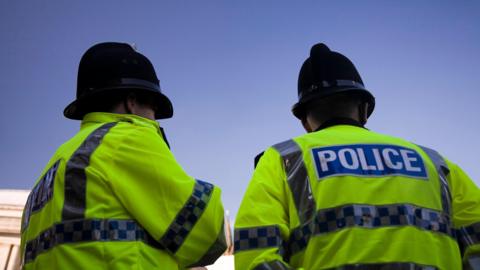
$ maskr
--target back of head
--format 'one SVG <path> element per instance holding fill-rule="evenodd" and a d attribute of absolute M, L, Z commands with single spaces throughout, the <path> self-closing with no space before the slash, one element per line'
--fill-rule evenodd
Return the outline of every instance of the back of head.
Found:
<path fill-rule="evenodd" d="M 339 94 L 332 95 L 319 99 L 314 99 L 309 102 L 305 105 L 305 117 L 309 117 L 314 120 L 318 123 L 323 123 L 329 120 L 341 118 L 346 118 L 354 120 L 360 123 L 364 124 L 359 113 L 359 109 L 360 111 L 364 102 L 365 104 L 365 98 L 361 94 L 355 93 L 337 93 Z"/>
<path fill-rule="evenodd" d="M 82 119 L 85 114 L 95 111 L 108 111 L 108 109 L 126 97 L 129 93 L 133 92 L 140 96 L 148 97 L 156 108 L 155 115 L 156 119 L 170 118 L 173 114 L 173 107 L 168 97 L 161 93 L 159 81 L 157 77 L 153 66 L 147 57 L 137 52 L 133 47 L 125 43 L 107 42 L 97 44 L 88 49 L 82 57 L 79 65 L 77 83 L 77 99 L 67 106 L 64 111 L 65 117 L 78 120 Z"/>
<path fill-rule="evenodd" d="M 323 113 L 324 118 L 335 116 L 342 117 L 349 114 L 349 110 L 360 101 L 369 103 L 368 112 L 369 117 L 373 111 L 375 103 L 374 96 L 365 88 L 363 82 L 353 63 L 348 58 L 341 54 L 330 50 L 325 44 L 319 43 L 312 47 L 310 53 L 310 57 L 305 60 L 300 71 L 298 81 L 298 95 L 299 101 L 293 106 L 292 111 L 295 116 L 300 119 L 305 119 L 308 112 L 313 112 L 317 114 Z"/>

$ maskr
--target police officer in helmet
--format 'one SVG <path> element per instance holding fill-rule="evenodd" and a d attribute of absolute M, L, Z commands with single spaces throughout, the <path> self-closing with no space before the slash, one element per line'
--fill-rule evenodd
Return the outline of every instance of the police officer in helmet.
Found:
<path fill-rule="evenodd" d="M 326 125 L 331 125 L 338 122 L 347 122 L 359 126 L 363 126 L 373 111 L 375 106 L 375 99 L 371 93 L 364 88 L 362 79 L 351 61 L 347 58 L 339 53 L 330 51 L 326 45 L 322 44 L 316 44 L 311 51 L 311 57 L 306 60 L 301 68 L 298 81 L 298 90 L 299 102 L 293 106 L 292 111 L 297 118 L 301 120 L 306 131 L 311 132 Z M 315 61 L 320 59 L 325 59 L 321 61 Z"/>
<path fill-rule="evenodd" d="M 324 44 L 316 44 L 311 49 L 310 54 L 301 67 L 298 82 L 298 102 L 292 107 L 293 114 L 300 120 L 308 133 L 274 145 L 266 150 L 259 160 L 237 215 L 235 226 L 235 263 L 237 269 L 442 269 L 480 269 L 480 192 L 471 179 L 456 165 L 434 150 L 397 138 L 370 131 L 364 127 L 375 106 L 375 98 L 364 86 L 363 82 L 353 63 L 342 54 L 332 51 Z"/>
<path fill-rule="evenodd" d="M 220 199 L 220 190 L 212 184 L 195 179 L 187 174 L 175 160 L 160 126 L 155 120 L 173 117 L 173 109 L 170 100 L 161 92 L 159 82 L 152 64 L 146 57 L 126 43 L 109 42 L 97 44 L 86 51 L 79 64 L 76 100 L 67 106 L 64 112 L 65 117 L 81 121 L 80 131 L 57 149 L 35 184 L 28 198 L 22 220 L 22 263 L 24 269 L 181 269 L 212 264 L 226 249 L 223 221 L 223 209 Z"/>

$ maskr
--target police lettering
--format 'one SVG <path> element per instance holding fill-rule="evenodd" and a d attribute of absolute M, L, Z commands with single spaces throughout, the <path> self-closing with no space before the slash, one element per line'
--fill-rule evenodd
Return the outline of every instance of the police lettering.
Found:
<path fill-rule="evenodd" d="M 54 181 L 58 167 L 59 169 L 60 159 L 51 166 L 34 187 L 29 195 L 25 206 L 24 213 L 22 220 L 22 231 L 25 230 L 28 224 L 31 214 L 40 210 L 52 199 L 53 195 Z"/>
<path fill-rule="evenodd" d="M 337 175 L 356 175 L 368 177 L 375 176 L 400 175 L 417 178 L 427 178 L 426 170 L 422 158 L 415 150 L 403 147 L 392 145 L 359 145 L 346 145 L 316 148 L 312 149 L 314 159 L 317 173 L 319 179 L 330 176 Z"/>

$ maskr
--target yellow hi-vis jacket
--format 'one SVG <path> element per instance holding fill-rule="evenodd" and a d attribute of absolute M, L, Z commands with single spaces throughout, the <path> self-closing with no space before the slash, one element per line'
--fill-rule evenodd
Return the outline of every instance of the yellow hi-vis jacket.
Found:
<path fill-rule="evenodd" d="M 102 113 L 89 113 L 83 119 L 80 132 L 60 147 L 53 156 L 30 194 L 23 214 L 21 247 L 25 269 L 176 269 L 212 263 L 225 251 L 224 218 L 219 189 L 211 184 L 193 178 L 186 174 L 176 161 L 163 138 L 157 122 L 133 115 Z"/>
<path fill-rule="evenodd" d="M 480 268 L 480 191 L 464 172 L 456 165 L 444 159 L 436 152 L 396 138 L 379 134 L 359 127 L 347 125 L 336 125 L 277 144 L 265 151 L 256 168 L 240 207 L 235 224 L 235 264 L 237 270 L 258 269 L 387 269 L 391 270 L 410 269 L 423 269 L 462 270 L 462 255 L 464 265 Z"/>

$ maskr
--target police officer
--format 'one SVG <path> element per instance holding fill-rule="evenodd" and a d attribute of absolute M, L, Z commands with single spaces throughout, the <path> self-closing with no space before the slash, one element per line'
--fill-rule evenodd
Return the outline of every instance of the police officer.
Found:
<path fill-rule="evenodd" d="M 374 98 L 365 87 L 353 63 L 342 54 L 332 51 L 323 43 L 312 47 L 310 54 L 301 68 L 298 83 L 299 101 L 293 107 L 293 114 L 302 122 L 307 134 L 277 144 L 267 149 L 259 161 L 240 207 L 235 223 L 235 263 L 237 269 L 437 269 L 447 270 L 468 269 L 480 269 L 480 192 L 470 178 L 456 165 L 433 150 L 396 138 L 376 133 L 363 127 L 376 106 Z"/>
<path fill-rule="evenodd" d="M 155 119 L 172 118 L 173 110 L 170 100 L 160 91 L 159 82 L 151 62 L 126 43 L 100 43 L 87 50 L 80 61 L 78 75 L 77 99 L 65 108 L 64 114 L 68 119 L 82 120 L 80 130 L 75 136 L 59 147 L 41 174 L 28 198 L 22 221 L 22 243 L 23 265 L 25 269 L 175 269 L 212 264 L 225 250 L 223 207 L 220 200 L 220 190 L 211 184 L 191 177 L 180 167 L 169 149 L 165 136 Z"/>

